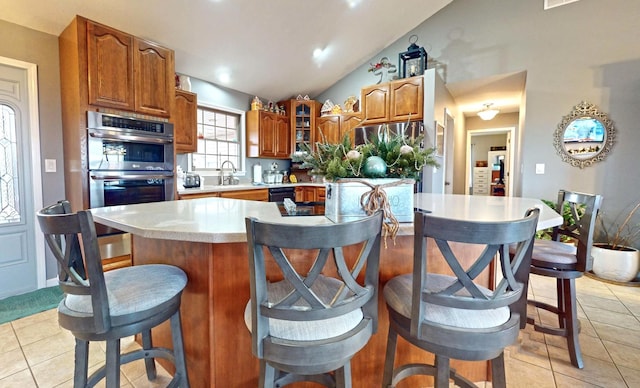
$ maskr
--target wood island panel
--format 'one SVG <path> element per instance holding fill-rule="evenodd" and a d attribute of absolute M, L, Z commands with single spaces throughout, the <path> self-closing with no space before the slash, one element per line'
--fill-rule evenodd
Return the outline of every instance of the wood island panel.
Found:
<path fill-rule="evenodd" d="M 216 244 L 144 238 L 134 235 L 132 240 L 133 246 L 134 264 L 161 263 L 177 265 L 187 273 L 189 281 L 183 294 L 181 312 L 189 378 L 192 387 L 248 387 L 257 386 L 258 362 L 251 352 L 250 335 L 244 323 L 244 310 L 249 297 L 248 264 L 246 243 L 228 243 Z M 385 355 L 388 319 L 381 288 L 394 276 L 411 272 L 413 236 L 398 236 L 394 245 L 391 240 L 381 253 L 378 331 L 369 342 L 352 360 L 353 387 L 371 387 L 380 386 Z M 419 362 L 433 362 L 433 356 L 412 346 L 399 337 L 396 363 Z M 465 362 L 453 360 L 451 365 L 472 381 L 488 380 L 487 362 Z M 169 325 L 165 324 L 153 332 L 154 344 L 171 347 Z M 404 380 L 397 388 L 433 385 L 430 377 L 417 376 Z M 435 260 L 429 263 L 431 272 L 450 273 L 442 260 Z M 463 254 L 470 258 L 479 252 L 465 245 Z M 482 274 L 481 282 L 488 285 L 490 280 L 488 274 Z M 316 387 L 311 384 L 299 383 L 291 387 Z M 168 370 L 173 371 L 171 364 L 163 364 Z"/>

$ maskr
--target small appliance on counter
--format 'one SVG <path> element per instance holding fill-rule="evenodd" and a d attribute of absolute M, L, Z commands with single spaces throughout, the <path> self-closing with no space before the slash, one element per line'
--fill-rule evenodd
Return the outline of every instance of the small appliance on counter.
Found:
<path fill-rule="evenodd" d="M 201 179 L 199 175 L 197 174 L 191 173 L 187 173 L 185 177 L 184 178 L 184 182 L 183 184 L 184 188 L 196 188 L 200 187 L 201 183 Z"/>
<path fill-rule="evenodd" d="M 263 183 L 263 179 L 262 166 L 257 163 L 253 165 L 253 183 L 255 184 L 259 184 Z"/>

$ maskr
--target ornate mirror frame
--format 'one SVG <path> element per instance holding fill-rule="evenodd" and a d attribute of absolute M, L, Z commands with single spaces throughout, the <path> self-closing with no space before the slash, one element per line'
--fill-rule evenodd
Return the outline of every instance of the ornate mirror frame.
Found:
<path fill-rule="evenodd" d="M 610 151 L 613 145 L 615 136 L 615 129 L 612 121 L 608 118 L 607 114 L 599 111 L 595 105 L 584 101 L 576 105 L 568 115 L 564 116 L 554 132 L 554 145 L 562 160 L 576 167 L 584 168 L 590 166 L 594 163 L 603 160 Z"/>

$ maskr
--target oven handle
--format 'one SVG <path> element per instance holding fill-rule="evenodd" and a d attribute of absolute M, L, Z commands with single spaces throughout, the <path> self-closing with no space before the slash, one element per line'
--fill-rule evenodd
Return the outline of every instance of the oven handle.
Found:
<path fill-rule="evenodd" d="M 173 177 L 173 173 L 168 171 L 163 173 L 145 174 L 91 174 L 91 179 L 98 180 L 137 180 L 160 179 L 165 179 L 169 177 Z"/>
<path fill-rule="evenodd" d="M 140 142 L 162 144 L 170 144 L 174 141 L 170 138 L 152 137 L 121 134 L 114 134 L 106 132 L 96 131 L 89 131 L 89 136 L 91 137 L 109 140 L 121 140 L 133 142 Z"/>

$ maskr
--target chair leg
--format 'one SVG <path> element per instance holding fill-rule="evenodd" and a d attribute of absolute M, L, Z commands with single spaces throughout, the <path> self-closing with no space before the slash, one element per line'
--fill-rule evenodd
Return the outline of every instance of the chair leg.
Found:
<path fill-rule="evenodd" d="M 76 338 L 75 343 L 75 356 L 74 379 L 74 387 L 85 387 L 87 383 L 88 375 L 88 360 L 89 342 L 81 340 Z"/>
<path fill-rule="evenodd" d="M 108 340 L 106 343 L 106 388 L 120 388 L 120 342 L 119 338 L 114 340 Z"/>
<path fill-rule="evenodd" d="M 389 326 L 387 343 L 383 376 L 382 388 L 392 387 L 393 372 L 395 361 L 395 355 L 397 344 L 397 334 L 393 328 Z"/>
<path fill-rule="evenodd" d="M 505 364 L 504 363 L 504 351 L 495 359 L 491 360 L 492 376 L 492 387 L 497 388 L 506 388 Z"/>
<path fill-rule="evenodd" d="M 566 305 L 565 290 L 565 286 L 564 279 L 557 279 L 557 297 L 558 319 L 558 324 L 560 329 L 565 329 L 567 322 L 566 323 L 567 315 Z"/>
<path fill-rule="evenodd" d="M 435 388 L 449 388 L 450 368 L 450 362 L 449 358 L 437 355 L 435 355 L 435 365 L 436 369 L 434 379 Z"/>
<path fill-rule="evenodd" d="M 352 378 L 351 374 L 350 361 L 347 364 L 335 371 L 335 383 L 336 388 L 352 388 Z"/>
<path fill-rule="evenodd" d="M 563 309 L 565 313 L 565 318 L 567 334 L 567 342 L 571 363 L 578 368 L 582 369 L 584 365 L 582 358 L 579 340 L 579 325 L 577 315 L 577 305 L 575 279 L 565 279 L 563 289 L 563 298 L 564 304 Z"/>
<path fill-rule="evenodd" d="M 154 358 L 147 358 L 145 357 L 144 361 L 148 380 L 153 380 L 156 378 L 157 374 Z M 142 341 L 142 346 L 144 350 L 152 349 L 153 345 L 152 346 L 151 330 L 146 330 L 141 333 Z"/>
<path fill-rule="evenodd" d="M 259 379 L 258 388 L 276 388 L 274 383 L 276 375 L 276 370 L 271 366 L 264 360 L 260 358 L 259 365 Z"/>
<path fill-rule="evenodd" d="M 172 340 L 173 344 L 174 361 L 176 370 L 176 374 L 180 374 L 181 378 L 180 387 L 185 388 L 189 388 L 189 379 L 186 364 L 184 348 L 181 325 L 181 317 L 179 309 L 170 319 Z"/>

